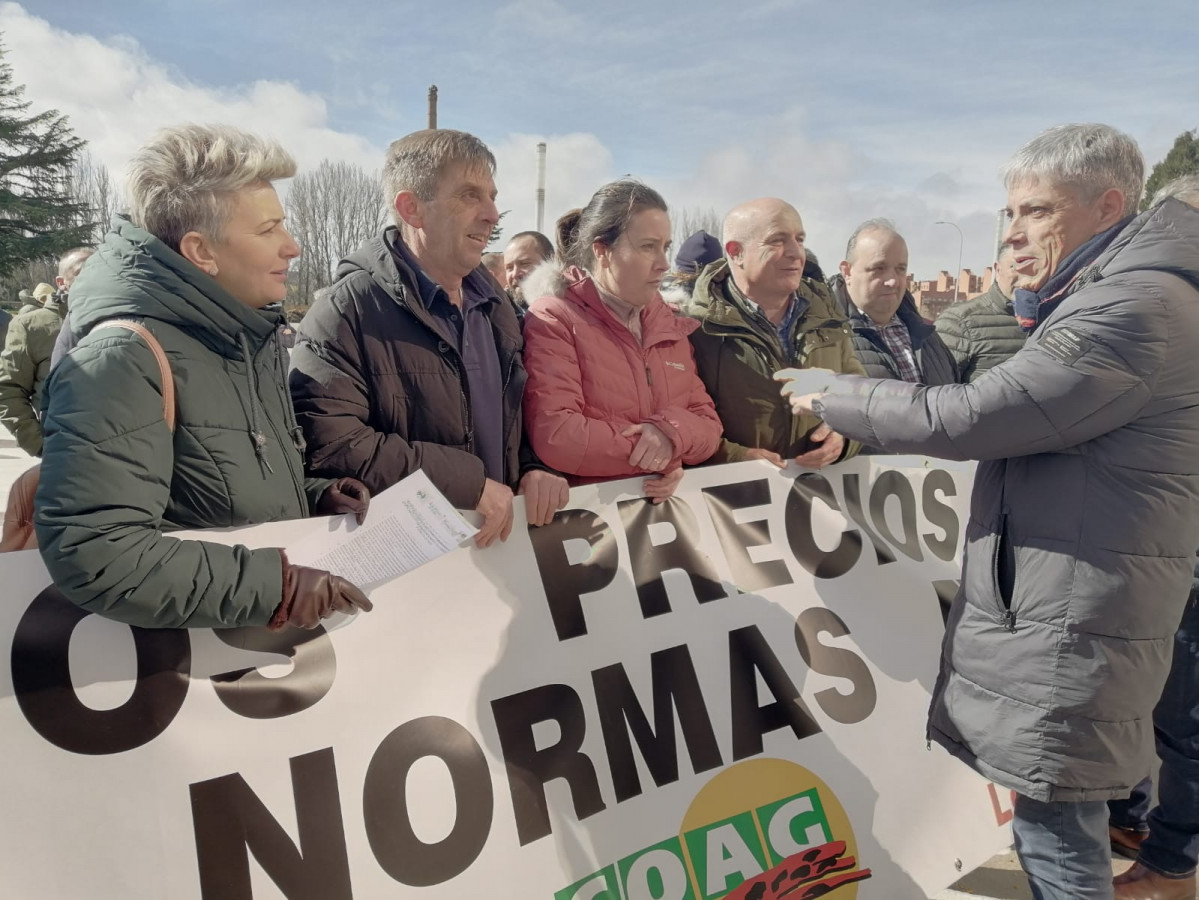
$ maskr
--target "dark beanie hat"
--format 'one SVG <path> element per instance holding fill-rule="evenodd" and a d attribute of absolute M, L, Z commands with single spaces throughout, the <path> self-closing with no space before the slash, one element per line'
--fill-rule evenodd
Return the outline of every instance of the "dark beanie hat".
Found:
<path fill-rule="evenodd" d="M 701 230 L 687 238 L 680 247 L 675 259 L 675 271 L 693 274 L 697 273 L 707 265 L 722 258 L 723 250 L 719 240 L 705 231 Z"/>

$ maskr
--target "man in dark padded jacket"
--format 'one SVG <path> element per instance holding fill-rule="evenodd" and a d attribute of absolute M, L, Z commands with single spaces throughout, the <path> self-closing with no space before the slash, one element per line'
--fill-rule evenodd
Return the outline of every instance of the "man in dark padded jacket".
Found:
<path fill-rule="evenodd" d="M 569 498 L 566 480 L 540 466 L 523 441 L 521 404 L 526 376 L 521 360 L 523 343 L 516 311 L 479 263 L 500 215 L 495 204 L 494 155 L 476 136 L 443 128 L 413 133 L 391 144 L 383 168 L 384 188 L 394 223 L 339 264 L 330 294 L 315 303 L 300 324 L 289 384 L 307 444 L 309 471 L 315 475 L 356 477 L 377 493 L 420 468 L 457 508 L 475 510 L 484 518 L 476 541 L 482 548 L 507 537 L 512 527 L 514 490 L 525 495 L 528 522 L 545 525 Z"/>

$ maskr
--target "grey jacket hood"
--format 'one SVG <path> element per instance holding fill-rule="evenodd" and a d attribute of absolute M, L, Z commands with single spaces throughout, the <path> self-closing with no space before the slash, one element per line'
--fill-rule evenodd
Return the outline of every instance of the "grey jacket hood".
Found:
<path fill-rule="evenodd" d="M 154 236 L 118 214 L 97 251 L 72 285 L 68 318 L 72 332 L 83 335 L 102 319 L 122 317 L 157 320 L 181 329 L 224 356 L 241 357 L 243 338 L 255 347 L 261 346 L 283 321 L 280 312 L 253 309 L 230 295 L 219 283 Z"/>
<path fill-rule="evenodd" d="M 1132 221 L 1116 238 L 1090 268 L 1095 270 L 1104 278 L 1126 273 L 1159 271 L 1175 275 L 1199 288 L 1199 211 L 1176 199 L 1171 198 L 1143 213 Z"/>

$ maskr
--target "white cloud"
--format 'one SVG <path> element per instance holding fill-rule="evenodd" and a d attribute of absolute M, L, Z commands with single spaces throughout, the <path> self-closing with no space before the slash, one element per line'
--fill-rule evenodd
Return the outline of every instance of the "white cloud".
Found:
<path fill-rule="evenodd" d="M 674 210 L 712 208 L 721 213 L 752 196 L 775 195 L 793 202 L 804 217 L 811 245 L 831 273 L 855 224 L 881 214 L 894 219 L 909 241 L 912 270 L 922 279 L 957 265 L 957 237 L 950 229 L 932 224 L 942 218 L 958 223 L 964 232 L 964 264 L 979 270 L 989 262 L 994 244 L 994 212 L 1003 198 L 993 174 L 1000 158 L 992 147 L 973 154 L 936 147 L 897 146 L 878 140 L 815 140 L 803 105 L 779 109 L 766 126 L 738 131 L 738 119 L 723 107 L 711 132 L 711 149 L 678 171 L 665 173 L 632 172 L 663 192 Z M 323 95 L 288 82 L 259 80 L 224 89 L 194 82 L 129 38 L 102 40 L 57 29 L 14 2 L 0 3 L 0 24 L 7 56 L 35 109 L 56 108 L 69 116 L 75 132 L 88 141 L 92 154 L 120 176 L 131 153 L 159 127 L 183 121 L 224 122 L 278 138 L 297 158 L 303 171 L 326 158 L 354 162 L 371 171 L 381 168 L 384 148 L 363 136 L 331 127 L 329 110 Z M 499 207 L 510 212 L 503 222 L 506 234 L 535 227 L 536 142 L 548 142 L 548 179 L 544 230 L 548 234 L 562 211 L 584 204 L 600 185 L 634 168 L 636 161 L 617 158 L 607 146 L 617 138 L 598 129 L 594 133 L 512 134 L 492 141 L 498 162 Z M 547 30 L 574 33 L 581 23 L 559 0 L 516 0 L 503 9 L 506 17 L 518 22 L 538 21 Z M 879 173 L 893 171 L 899 155 L 907 185 L 879 187 Z M 46 66 L 46 60 L 70 61 Z"/>
<path fill-rule="evenodd" d="M 139 44 L 126 38 L 104 43 L 93 37 L 58 30 L 13 2 L 0 4 L 0 30 L 4 36 L 6 55 L 35 110 L 54 108 L 67 115 L 76 134 L 88 141 L 90 152 L 121 178 L 130 155 L 160 127 L 187 121 L 231 124 L 278 139 L 297 159 L 303 169 L 327 157 L 360 163 L 369 170 L 379 168 L 383 151 L 360 136 L 330 129 L 325 101 L 318 95 L 284 82 L 261 80 L 228 91 L 195 84 L 149 56 Z"/>
<path fill-rule="evenodd" d="M 543 232 L 552 238 L 554 221 L 567 210 L 585 204 L 599 186 L 615 177 L 612 154 L 594 134 L 575 133 L 563 135 L 510 135 L 491 147 L 497 159 L 497 203 L 500 209 L 509 211 L 502 222 L 505 235 L 536 228 L 536 146 L 539 141 L 547 142 L 546 203 Z"/>

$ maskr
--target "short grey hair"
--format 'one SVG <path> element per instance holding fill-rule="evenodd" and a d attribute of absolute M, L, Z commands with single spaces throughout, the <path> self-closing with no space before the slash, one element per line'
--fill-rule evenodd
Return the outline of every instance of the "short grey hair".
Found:
<path fill-rule="evenodd" d="M 297 170 L 295 161 L 278 142 L 253 135 L 231 126 L 187 124 L 164 129 L 135 153 L 129 167 L 130 219 L 177 251 L 184 234 L 194 231 L 212 239 L 220 239 L 230 216 L 234 194 L 246 188 L 293 176 Z"/>
<path fill-rule="evenodd" d="M 71 249 L 61 256 L 58 263 L 57 274 L 64 279 L 76 277 L 84 264 L 90 256 L 96 251 L 90 247 L 81 246 Z"/>
<path fill-rule="evenodd" d="M 1175 198 L 1199 209 L 1199 173 L 1194 173 L 1175 178 L 1160 188 L 1154 196 L 1150 205 L 1155 206 L 1170 198 Z"/>
<path fill-rule="evenodd" d="M 860 236 L 867 232 L 878 232 L 889 233 L 903 239 L 893 222 L 887 218 L 877 217 L 866 220 L 858 226 L 851 235 L 847 243 L 845 261 L 852 263 L 855 250 Z"/>
<path fill-rule="evenodd" d="M 1138 146 L 1131 137 L 1107 125 L 1091 123 L 1059 125 L 1042 132 L 1022 147 L 1001 169 L 1001 177 L 1006 188 L 1029 179 L 1045 179 L 1070 185 L 1084 203 L 1095 202 L 1106 190 L 1118 189 L 1124 197 L 1124 214 L 1129 215 L 1136 212 L 1144 190 L 1144 159 Z"/>
<path fill-rule="evenodd" d="M 395 196 L 404 191 L 410 191 L 423 201 L 433 200 L 442 177 L 448 169 L 456 164 L 464 164 L 468 169 L 479 168 L 494 176 L 496 169 L 496 160 L 489 148 L 478 138 L 468 133 L 449 129 L 429 129 L 412 133 L 391 143 L 386 155 L 382 173 L 382 180 L 386 203 L 398 224 L 398 219 L 394 206 Z"/>

